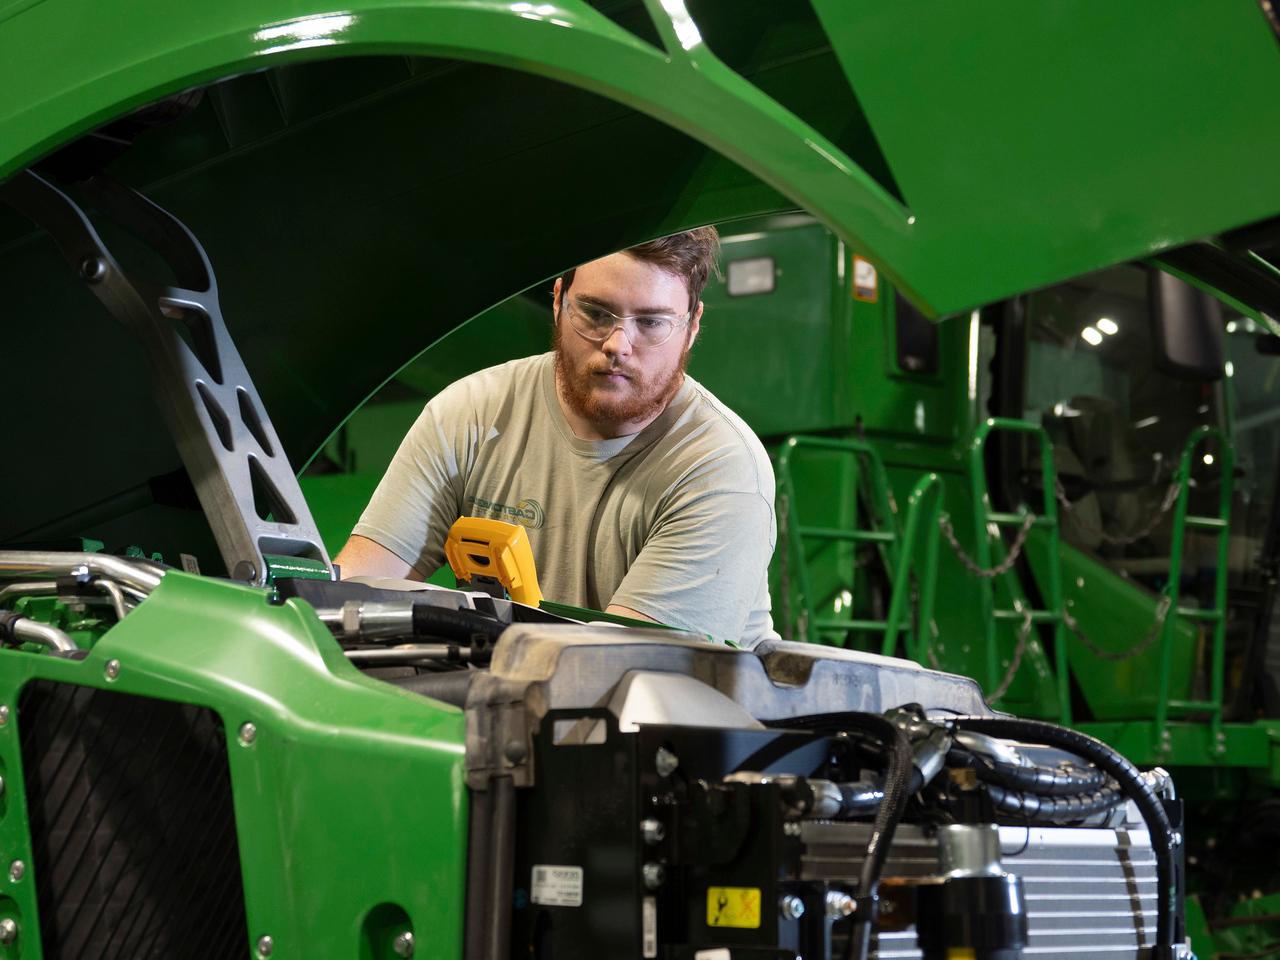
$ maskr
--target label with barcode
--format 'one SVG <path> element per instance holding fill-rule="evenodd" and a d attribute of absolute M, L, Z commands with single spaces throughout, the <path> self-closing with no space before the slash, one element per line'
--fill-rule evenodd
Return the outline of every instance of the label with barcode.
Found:
<path fill-rule="evenodd" d="M 657 915 L 656 898 L 651 896 L 645 896 L 642 902 L 642 955 L 645 960 L 651 960 L 658 956 L 657 931 Z"/>
<path fill-rule="evenodd" d="M 583 868 L 576 866 L 554 865 L 534 865 L 532 869 L 531 890 L 531 899 L 534 904 L 554 906 L 579 907 L 583 901 Z"/>

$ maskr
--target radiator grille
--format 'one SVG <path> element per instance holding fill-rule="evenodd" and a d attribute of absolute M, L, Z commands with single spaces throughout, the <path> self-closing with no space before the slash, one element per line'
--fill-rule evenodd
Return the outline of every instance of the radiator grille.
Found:
<path fill-rule="evenodd" d="M 225 734 L 218 716 L 205 708 L 70 685 L 35 680 L 23 689 L 18 716 L 44 956 L 53 960 L 89 957 L 111 960 L 170 957 L 217 960 L 246 954 L 248 941 Z"/>

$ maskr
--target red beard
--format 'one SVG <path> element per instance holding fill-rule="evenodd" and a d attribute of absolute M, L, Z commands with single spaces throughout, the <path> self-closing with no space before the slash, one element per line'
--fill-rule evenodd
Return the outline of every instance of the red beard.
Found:
<path fill-rule="evenodd" d="M 662 410 L 678 390 L 683 380 L 689 351 L 687 345 L 681 354 L 679 363 L 670 373 L 660 378 L 647 378 L 634 368 L 611 365 L 607 358 L 596 358 L 584 369 L 573 369 L 562 344 L 560 325 L 555 324 L 553 342 L 556 376 L 565 402 L 576 414 L 593 423 L 625 424 L 648 419 Z M 630 378 L 625 386 L 615 393 L 601 391 L 594 375 L 615 370 Z"/>

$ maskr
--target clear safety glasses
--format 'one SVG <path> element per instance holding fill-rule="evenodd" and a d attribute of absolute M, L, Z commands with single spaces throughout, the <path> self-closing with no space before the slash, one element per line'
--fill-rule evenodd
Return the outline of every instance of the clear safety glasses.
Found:
<path fill-rule="evenodd" d="M 596 342 L 602 342 L 608 339 L 614 330 L 621 327 L 633 345 L 658 346 L 670 339 L 676 329 L 687 324 L 691 316 L 691 312 L 682 315 L 650 314 L 619 316 L 596 304 L 579 301 L 576 297 L 566 297 L 568 318 L 575 331 L 584 338 Z"/>

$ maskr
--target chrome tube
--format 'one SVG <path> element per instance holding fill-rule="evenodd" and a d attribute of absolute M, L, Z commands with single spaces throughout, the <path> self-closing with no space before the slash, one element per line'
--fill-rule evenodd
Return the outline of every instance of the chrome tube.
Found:
<path fill-rule="evenodd" d="M 109 579 L 147 594 L 156 588 L 165 574 L 150 562 L 137 563 L 121 558 L 104 554 L 73 552 L 23 551 L 0 551 L 0 579 L 8 579 L 72 575 L 84 568 L 92 577 Z"/>
<path fill-rule="evenodd" d="M 98 578 L 91 584 L 96 588 L 106 593 L 110 599 L 118 621 L 122 620 L 130 610 L 126 605 L 123 590 L 112 581 L 104 578 Z"/>
<path fill-rule="evenodd" d="M 0 605 L 4 604 L 12 597 L 52 595 L 57 592 L 57 581 L 21 581 L 0 587 Z"/>
<path fill-rule="evenodd" d="M 353 662 L 362 662 L 367 663 L 383 661 L 394 662 L 408 660 L 443 660 L 450 656 L 451 651 L 461 658 L 469 656 L 470 652 L 468 648 L 451 647 L 444 644 L 422 644 L 412 646 L 359 650 L 346 650 L 345 655 Z"/>
<path fill-rule="evenodd" d="M 42 644 L 60 653 L 69 653 L 78 651 L 78 647 L 68 634 L 56 628 L 25 617 L 15 621 L 12 628 L 15 636 L 24 640 Z"/>

